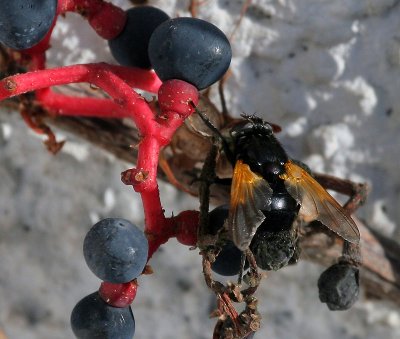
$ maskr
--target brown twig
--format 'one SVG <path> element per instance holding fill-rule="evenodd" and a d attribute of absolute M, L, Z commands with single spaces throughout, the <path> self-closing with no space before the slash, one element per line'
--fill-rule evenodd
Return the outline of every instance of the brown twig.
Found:
<path fill-rule="evenodd" d="M 245 0 L 242 5 L 239 18 L 236 23 L 233 30 L 230 35 L 229 40 L 232 42 L 236 33 L 239 28 L 242 21 L 248 9 L 251 4 L 252 0 Z"/>
<path fill-rule="evenodd" d="M 371 230 L 366 223 L 356 219 L 361 235 L 361 253 L 363 260 L 361 271 L 361 279 L 366 296 L 387 300 L 400 305 L 400 245 L 392 240 Z M 120 121 L 82 118 L 54 118 L 46 117 L 46 123 L 54 127 L 66 130 L 79 137 L 90 142 L 95 146 L 104 149 L 118 158 L 129 163 L 134 163 L 137 155 L 136 149 L 130 146 L 139 143 L 139 135 L 134 128 L 126 125 Z M 342 255 L 342 242 L 335 242 L 332 246 L 332 240 L 324 234 L 306 231 L 301 242 L 304 258 L 327 266 Z M 193 183 L 193 176 L 178 167 L 172 167 L 175 177 L 196 195 L 198 191 L 198 183 Z M 228 201 L 229 191 L 227 187 L 222 185 L 211 185 L 211 196 L 214 203 L 224 203 Z M 17 111 L 18 107 L 18 101 L 9 101 L 1 106 L 9 108 L 9 113 Z M 331 188 L 332 179 L 316 177 L 324 186 Z M 344 183 L 342 193 L 348 194 L 353 192 Z M 165 175 L 160 171 L 159 178 L 166 180 Z"/>

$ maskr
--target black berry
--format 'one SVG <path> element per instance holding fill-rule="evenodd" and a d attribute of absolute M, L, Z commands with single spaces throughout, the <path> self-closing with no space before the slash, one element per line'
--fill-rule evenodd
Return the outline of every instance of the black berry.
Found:
<path fill-rule="evenodd" d="M 132 339 L 135 331 L 135 320 L 132 311 L 130 307 L 120 308 L 113 307 L 104 302 L 99 295 L 97 291 L 82 299 L 74 308 L 71 315 L 71 326 L 75 336 L 79 339 Z"/>
<path fill-rule="evenodd" d="M 216 258 L 215 262 L 211 266 L 212 270 L 217 273 L 224 276 L 232 276 L 238 274 L 241 268 L 242 262 L 242 252 L 236 247 L 232 241 L 228 240 L 224 240 L 221 250 Z M 223 225 L 228 216 L 229 212 L 229 205 L 223 205 L 216 208 L 209 213 L 209 222 L 210 230 L 212 234 L 216 235 Z"/>
<path fill-rule="evenodd" d="M 230 44 L 224 33 L 215 26 L 210 23 L 200 19 L 183 17 L 169 20 L 158 26 L 150 38 L 149 49 L 149 56 L 154 69 L 161 80 L 179 79 L 191 83 L 199 89 L 204 89 L 220 79 L 227 70 L 230 64 L 232 55 Z"/>
<path fill-rule="evenodd" d="M 147 262 L 148 248 L 148 242 L 143 232 L 137 227 L 125 219 L 115 218 L 108 218 L 100 221 L 92 227 L 85 237 L 83 249 L 85 259 L 87 264 L 94 274 L 104 281 L 115 283 L 126 283 L 138 277 L 142 272 Z"/>
<path fill-rule="evenodd" d="M 116 38 L 109 40 L 109 46 L 112 54 L 118 63 L 124 66 L 148 69 L 152 68 L 148 55 L 148 51 L 149 39 L 153 32 L 160 24 L 169 19 L 169 16 L 164 12 L 157 8 L 149 6 L 142 6 L 132 8 L 126 11 L 127 19 L 124 29 Z"/>
<path fill-rule="evenodd" d="M 358 268 L 347 264 L 339 263 L 333 265 L 323 272 L 318 280 L 319 296 L 321 302 L 326 303 L 330 310 L 347 310 L 353 305 L 358 298 L 359 292 L 359 272 Z"/>
<path fill-rule="evenodd" d="M 0 2 L 0 42 L 9 47 L 18 50 L 28 49 L 39 43 L 46 35 L 50 29 L 56 16 L 57 0 L 5 0 Z"/>

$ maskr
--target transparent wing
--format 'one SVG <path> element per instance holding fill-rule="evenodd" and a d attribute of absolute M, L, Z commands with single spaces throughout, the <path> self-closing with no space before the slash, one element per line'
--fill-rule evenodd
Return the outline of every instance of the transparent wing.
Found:
<path fill-rule="evenodd" d="M 267 181 L 257 174 L 251 171 L 248 165 L 239 160 L 235 165 L 232 181 L 230 203 L 229 215 L 226 227 L 231 235 L 232 240 L 237 247 L 243 251 L 247 249 L 255 233 L 258 226 L 264 221 L 265 217 L 261 210 L 268 210 L 271 202 L 272 190 Z"/>
<path fill-rule="evenodd" d="M 355 223 L 352 219 L 333 197 L 308 173 L 299 166 L 289 161 L 285 165 L 286 173 L 280 176 L 285 180 L 286 189 L 301 206 L 299 213 L 306 221 L 317 220 L 349 242 L 357 244 L 360 238 L 360 233 Z"/>

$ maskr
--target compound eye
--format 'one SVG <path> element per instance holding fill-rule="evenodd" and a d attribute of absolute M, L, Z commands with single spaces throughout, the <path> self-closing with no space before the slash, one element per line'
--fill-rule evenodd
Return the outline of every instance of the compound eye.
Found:
<path fill-rule="evenodd" d="M 245 130 L 245 131 L 253 129 L 254 125 L 253 123 L 249 122 L 247 123 L 243 126 L 243 130 Z"/>
<path fill-rule="evenodd" d="M 245 133 L 253 129 L 253 124 L 249 122 L 245 122 L 247 123 L 236 125 L 236 126 L 232 128 L 230 133 L 232 137 L 236 137 Z"/>
<path fill-rule="evenodd" d="M 264 128 L 271 132 L 273 132 L 273 128 L 269 123 L 265 122 L 264 124 Z"/>

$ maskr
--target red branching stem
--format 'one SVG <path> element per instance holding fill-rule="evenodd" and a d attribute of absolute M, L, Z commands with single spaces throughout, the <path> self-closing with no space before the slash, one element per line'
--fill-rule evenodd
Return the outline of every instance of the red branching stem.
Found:
<path fill-rule="evenodd" d="M 154 71 L 131 67 L 126 67 L 115 65 L 107 65 L 113 73 L 122 79 L 132 87 L 144 90 L 153 93 L 157 93 L 162 83 Z"/>
<path fill-rule="evenodd" d="M 53 92 L 51 89 L 46 88 L 36 92 L 36 98 L 42 105 L 45 108 L 51 113 L 62 116 L 77 116 L 86 117 L 109 118 L 122 118 L 130 116 L 128 111 L 122 110 L 120 106 L 111 99 L 102 98 L 69 96 Z"/>
<path fill-rule="evenodd" d="M 147 231 L 147 222 L 146 225 L 146 235 L 148 240 L 149 246 L 148 261 L 152 256 L 158 249 L 162 245 L 168 241 L 168 240 L 176 235 L 175 231 L 176 227 L 175 219 L 171 218 L 165 218 L 163 214 L 162 217 L 158 218 L 153 217 L 151 220 L 158 222 L 157 233 L 155 234 L 150 233 Z M 145 194 L 141 195 L 142 199 L 146 199 Z M 146 218 L 146 223 L 148 220 Z"/>
<path fill-rule="evenodd" d="M 114 100 L 102 98 L 79 97 L 69 96 L 62 94 L 55 93 L 49 88 L 37 90 L 36 95 L 37 100 L 41 102 L 43 106 L 50 111 L 60 115 L 93 117 L 106 118 L 123 118 L 132 115 L 126 110 L 121 108 Z M 130 86 L 146 90 L 150 92 L 156 92 L 161 85 L 161 81 L 153 71 L 144 70 L 111 65 L 107 65 L 115 74 L 127 82 Z"/>
<path fill-rule="evenodd" d="M 59 0 L 58 10 L 58 14 L 68 12 L 77 12 L 88 19 L 89 23 L 99 36 L 105 39 L 113 39 L 123 30 L 126 20 L 126 13 L 120 8 L 110 3 L 99 0 Z"/>
<path fill-rule="evenodd" d="M 150 92 L 155 92 L 159 89 L 161 82 L 155 73 L 152 71 L 135 68 L 129 68 L 102 63 L 75 65 L 43 70 L 10 76 L 0 81 L 0 100 L 19 95 L 27 92 L 59 85 L 63 85 L 73 83 L 87 82 L 102 88 L 108 93 L 115 98 L 119 97 L 121 92 L 119 85 L 129 92 L 133 92 L 130 87 L 138 88 Z M 140 97 L 137 93 L 136 97 Z"/>
<path fill-rule="evenodd" d="M 32 60 L 29 70 L 45 69 L 45 52 L 50 46 L 50 41 L 53 30 L 59 15 L 68 12 L 76 12 L 87 18 L 89 23 L 99 36 L 105 39 L 112 39 L 118 36 L 122 31 L 125 25 L 127 17 L 124 10 L 110 3 L 100 0 L 58 0 L 57 13 L 51 27 L 45 37 L 36 45 L 21 52 L 34 58 L 36 57 L 42 58 L 41 62 L 37 63 L 38 60 Z"/>
<path fill-rule="evenodd" d="M 165 218 L 160 199 L 157 181 L 157 173 L 159 153 L 161 148 L 169 143 L 177 128 L 181 126 L 185 119 L 193 112 L 193 108 L 190 103 L 193 102 L 197 104 L 198 100 L 198 92 L 195 87 L 183 81 L 177 80 L 168 80 L 160 87 L 158 95 L 162 116 L 152 121 L 152 126 L 148 129 L 139 129 L 143 138 L 139 145 L 137 168 L 130 173 L 130 180 L 128 180 L 133 186 L 135 190 L 141 194 L 145 215 L 145 231 L 148 237 L 149 243 L 149 259 L 160 245 L 166 242 L 169 238 L 177 235 L 178 227 L 177 219 L 173 217 L 169 219 Z"/>
<path fill-rule="evenodd" d="M 138 158 L 133 185 L 135 191 L 140 193 L 145 216 L 145 231 L 147 235 L 149 243 L 149 251 L 148 258 L 150 259 L 159 246 L 168 241 L 169 238 L 175 236 L 176 228 L 173 218 L 169 219 L 165 218 L 163 209 L 161 204 L 157 178 L 158 159 L 161 146 L 157 134 L 152 134 L 158 130 L 152 130 L 149 135 L 144 131 L 145 136 L 139 145 Z"/>
<path fill-rule="evenodd" d="M 110 65 L 104 63 L 68 66 L 51 69 L 46 69 L 46 52 L 56 20 L 56 17 L 51 28 L 43 40 L 35 46 L 16 55 L 21 60 L 28 65 L 28 73 L 12 75 L 0 81 L 0 101 L 35 90 L 37 101 L 50 112 L 56 115 L 85 116 L 107 118 L 120 118 L 129 117 L 134 121 L 142 137 L 139 144 L 137 167 L 122 173 L 122 180 L 133 187 L 141 195 L 145 217 L 145 230 L 149 243 L 149 260 L 156 250 L 171 237 L 175 237 L 183 244 L 193 246 L 197 243 L 198 211 L 185 211 L 176 217 L 166 218 L 161 204 L 157 176 L 159 150 L 170 142 L 175 132 L 194 110 L 192 104 L 198 104 L 198 90 L 192 85 L 180 80 L 169 80 L 162 84 L 154 71 Z M 88 19 L 90 25 L 103 39 L 114 39 L 123 29 L 126 22 L 126 14 L 122 9 L 101 0 L 58 0 L 57 16 L 68 11 L 77 12 Z M 136 284 L 115 284 L 103 283 L 100 289 L 103 299 L 114 306 L 123 307 L 130 304 L 135 297 L 137 285 Z M 94 85 L 105 91 L 112 98 L 78 97 L 54 93 L 50 87 L 83 82 Z M 49 144 L 58 147 L 55 152 L 59 150 L 63 143 L 56 143 L 51 130 L 35 123 L 27 112 L 22 112 L 27 123 L 39 133 L 48 135 L 54 139 Z M 141 95 L 132 88 L 140 89 L 153 93 L 158 92 L 158 98 L 161 114 L 157 114 Z"/>
<path fill-rule="evenodd" d="M 42 70 L 28 73 L 10 76 L 0 81 L 0 101 L 4 99 L 25 93 L 29 91 L 43 89 L 53 86 L 73 83 L 86 82 L 102 88 L 106 92 L 114 99 L 115 104 L 125 111 L 133 119 L 140 130 L 144 130 L 151 129 L 154 114 L 145 100 L 130 87 L 133 85 L 141 88 L 145 90 L 154 91 L 161 82 L 153 73 L 155 72 L 135 69 L 131 73 L 139 76 L 134 82 L 134 79 L 129 77 L 130 85 L 114 73 L 122 74 L 121 68 L 103 63 L 98 64 L 75 65 L 46 70 Z M 51 98 L 56 98 L 45 92 L 39 92 L 39 96 L 46 97 L 53 109 L 57 109 L 56 104 L 62 110 L 64 104 L 76 107 L 81 99 L 76 99 L 77 103 L 74 104 L 71 97 L 65 96 L 65 100 L 58 96 L 54 103 L 50 102 Z M 115 117 L 115 110 L 108 112 L 102 112 L 107 114 L 101 117 Z M 66 101 L 70 101 L 69 105 Z"/>
<path fill-rule="evenodd" d="M 160 140 L 161 146 L 166 146 L 171 140 L 175 132 L 182 124 L 182 123 L 185 119 L 179 114 L 175 112 L 171 111 L 166 111 L 168 112 L 163 112 L 168 118 L 167 120 L 163 120 L 163 118 L 159 119 L 159 124 L 155 126 L 159 140 Z"/>
<path fill-rule="evenodd" d="M 135 191 L 140 193 L 145 216 L 145 230 L 149 243 L 149 251 L 148 258 L 150 259 L 159 246 L 168 241 L 169 238 L 175 236 L 176 228 L 174 225 L 174 220 L 165 218 L 163 209 L 161 204 L 159 190 L 157 180 L 157 176 L 158 158 L 161 146 L 155 135 L 150 134 L 146 134 L 139 145 L 137 166 L 135 170 L 130 170 L 130 178 L 129 183 L 133 185 Z"/>
<path fill-rule="evenodd" d="M 127 184 L 132 185 L 136 192 L 138 192 L 141 196 L 145 218 L 145 230 L 149 243 L 149 248 L 148 259 L 150 259 L 160 246 L 168 241 L 172 237 L 176 236 L 177 228 L 178 224 L 176 218 L 166 218 L 161 203 L 159 189 L 157 181 L 158 155 L 162 146 L 159 141 L 160 137 L 158 133 L 161 129 L 153 128 L 152 130 L 144 131 L 145 135 L 139 145 L 137 165 L 135 169 L 128 170 L 122 173 L 122 181 Z M 158 125 L 154 120 L 154 126 Z M 181 123 L 184 121 L 181 118 Z"/>
<path fill-rule="evenodd" d="M 107 117 L 129 117 L 133 119 L 143 139 L 138 146 L 138 159 L 136 168 L 126 171 L 123 175 L 124 182 L 132 185 L 137 192 L 141 194 L 145 216 L 145 231 L 148 237 L 150 246 L 149 259 L 162 243 L 165 243 L 170 237 L 177 236 L 177 232 L 182 233 L 183 242 L 191 245 L 194 241 L 187 234 L 183 235 L 185 222 L 181 223 L 179 228 L 176 218 L 165 218 L 160 199 L 157 178 L 158 161 L 160 149 L 169 143 L 176 130 L 193 111 L 192 102 L 198 103 L 198 91 L 194 86 L 179 80 L 170 80 L 159 86 L 161 82 L 152 72 L 125 68 L 101 63 L 99 64 L 76 65 L 47 70 L 40 70 L 8 77 L 0 81 L 0 100 L 22 94 L 31 91 L 36 91 L 38 100 L 44 106 L 58 114 L 69 115 L 81 115 Z M 109 94 L 112 99 L 70 97 L 61 94 L 53 93 L 49 87 L 54 86 L 81 82 L 86 82 L 99 87 Z M 148 90 L 154 90 L 160 87 L 158 93 L 161 115 L 157 117 L 146 100 L 132 89 L 132 85 Z M 34 58 L 37 67 L 41 67 L 42 57 Z M 103 109 L 99 106 L 104 104 Z"/>
<path fill-rule="evenodd" d="M 30 53 L 30 60 L 28 66 L 28 70 L 31 71 L 41 70 L 46 68 L 46 57 L 45 52 L 40 52 L 36 53 Z"/>
<path fill-rule="evenodd" d="M 141 171 L 145 172 L 145 177 L 142 182 L 139 179 L 134 187 L 136 191 L 141 193 L 144 192 L 154 191 L 157 187 L 157 182 L 156 178 L 157 174 L 158 159 L 160 148 L 160 144 L 156 137 L 153 133 L 153 128 L 145 130 L 146 129 L 141 129 L 142 136 L 144 133 L 144 139 L 140 142 L 137 163 L 137 171 Z M 161 204 L 157 209 L 161 209 Z"/>

